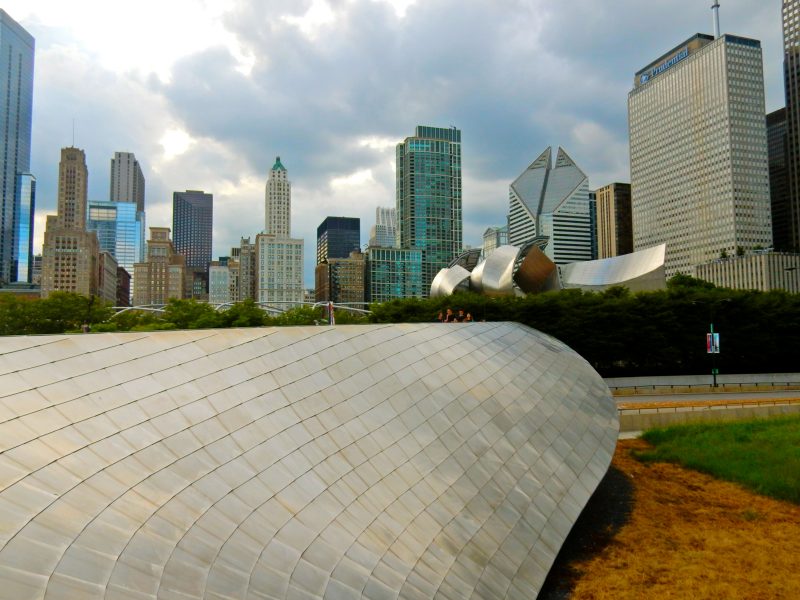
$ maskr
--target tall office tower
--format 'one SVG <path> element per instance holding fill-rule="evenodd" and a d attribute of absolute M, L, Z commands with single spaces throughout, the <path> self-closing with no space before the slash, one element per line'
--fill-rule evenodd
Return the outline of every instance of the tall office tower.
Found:
<path fill-rule="evenodd" d="M 784 78 L 786 105 L 786 118 L 788 161 L 787 165 L 789 182 L 788 225 L 791 238 L 790 246 L 793 251 L 800 251 L 800 0 L 783 0 L 782 9 L 784 60 Z"/>
<path fill-rule="evenodd" d="M 171 298 L 183 298 L 185 294 L 186 278 L 185 256 L 177 253 L 170 238 L 170 229 L 163 227 L 150 227 L 150 238 L 147 242 L 146 261 L 135 264 L 133 280 L 134 287 L 133 302 L 134 306 L 145 306 L 151 304 L 164 304 Z"/>
<path fill-rule="evenodd" d="M 223 304 L 231 302 L 233 300 L 231 292 L 231 272 L 228 264 L 221 261 L 212 261 L 209 268 L 209 303 L 214 304 Z"/>
<path fill-rule="evenodd" d="M 790 198 L 788 171 L 788 146 L 786 109 L 782 108 L 771 113 L 766 116 L 770 194 L 772 218 L 773 246 L 776 250 L 785 251 L 792 249 Z"/>
<path fill-rule="evenodd" d="M 716 39 L 706 34 L 696 34 L 636 73 L 633 88 L 628 96 L 634 251 L 666 243 L 665 271 L 668 278 L 679 272 L 692 275 L 695 266 L 713 259 L 723 253 L 733 254 L 740 248 L 770 247 L 772 243 L 761 45 L 759 41 L 726 34 Z"/>
<path fill-rule="evenodd" d="M 552 161 L 552 150 L 549 146 L 509 187 L 508 244 L 521 247 L 533 241 L 543 246 L 545 254 L 557 264 L 591 260 L 593 256 L 592 241 L 593 237 L 591 208 L 588 178 L 562 148 L 558 149 L 555 165 Z"/>
<path fill-rule="evenodd" d="M 360 219 L 348 217 L 328 217 L 317 227 L 317 249 L 316 262 L 319 264 L 331 258 L 348 258 L 351 251 L 360 249 Z"/>
<path fill-rule="evenodd" d="M 265 226 L 264 233 L 274 235 L 278 237 L 289 237 L 291 230 L 291 184 L 288 179 L 288 173 L 278 156 L 268 176 L 265 192 Z"/>
<path fill-rule="evenodd" d="M 144 213 L 138 210 L 136 204 L 128 202 L 88 201 L 87 229 L 96 232 L 100 250 L 110 253 L 117 261 L 119 265 L 132 274 L 135 263 L 144 261 L 145 239 L 145 232 Z"/>
<path fill-rule="evenodd" d="M 98 295 L 98 276 L 99 246 L 95 232 L 86 230 L 88 171 L 83 150 L 70 147 L 62 149 L 59 167 L 57 215 L 47 215 L 43 248 L 41 293 L 44 298 L 54 291 L 68 291 L 90 296 Z"/>
<path fill-rule="evenodd" d="M 597 254 L 598 259 L 608 258 L 631 253 L 633 249 L 632 217 L 631 208 L 631 187 L 629 183 L 611 183 L 595 191 L 596 208 Z"/>
<path fill-rule="evenodd" d="M 483 235 L 483 242 L 482 247 L 484 256 L 487 256 L 497 248 L 508 244 L 508 229 L 507 225 L 502 226 L 490 227 L 486 229 Z"/>
<path fill-rule="evenodd" d="M 265 225 L 265 232 L 256 236 L 255 251 L 255 300 L 261 303 L 272 304 L 277 308 L 286 308 L 303 303 L 303 266 L 304 240 L 291 238 L 291 187 L 286 169 L 280 161 L 280 157 L 276 157 L 276 162 L 271 170 L 266 184 L 265 205 L 266 212 Z"/>
<path fill-rule="evenodd" d="M 380 207 L 376 207 L 376 221 L 370 230 L 370 236 L 368 245 L 374 247 L 384 247 L 386 248 L 397 247 L 396 232 L 396 208 Z"/>
<path fill-rule="evenodd" d="M 213 195 L 202 191 L 192 190 L 173 193 L 173 240 L 176 252 L 186 257 L 186 266 L 190 269 L 199 269 L 205 272 L 212 259 L 213 207 Z"/>
<path fill-rule="evenodd" d="M 144 213 L 145 207 L 145 180 L 140 166 L 133 153 L 127 152 L 116 152 L 111 160 L 110 179 L 109 201 L 135 203 L 137 211 Z"/>
<path fill-rule="evenodd" d="M 417 249 L 422 251 L 422 295 L 428 296 L 432 279 L 462 251 L 462 227 L 461 131 L 455 127 L 445 128 L 417 126 L 413 137 L 409 137 L 396 146 L 396 203 L 399 234 L 399 247 L 406 249 Z"/>
<path fill-rule="evenodd" d="M 98 296 L 104 301 L 115 305 L 117 300 L 118 283 L 117 279 L 118 265 L 116 259 L 108 252 L 100 250 L 98 257 Z"/>
<path fill-rule="evenodd" d="M 34 181 L 30 173 L 34 54 L 35 44 L 34 38 L 4 11 L 0 8 L 0 284 L 19 282 L 31 282 L 31 261 L 33 244 L 32 225 L 33 206 L 35 187 L 30 187 Z"/>

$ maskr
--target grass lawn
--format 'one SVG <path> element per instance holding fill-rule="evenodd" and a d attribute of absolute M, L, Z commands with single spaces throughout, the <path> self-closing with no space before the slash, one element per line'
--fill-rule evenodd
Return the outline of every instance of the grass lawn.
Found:
<path fill-rule="evenodd" d="M 637 458 L 645 462 L 668 462 L 678 464 L 729 481 L 737 483 L 759 494 L 800 504 L 800 416 L 785 417 L 729 423 L 684 425 L 650 430 L 641 437 L 652 447 L 633 453 Z"/>

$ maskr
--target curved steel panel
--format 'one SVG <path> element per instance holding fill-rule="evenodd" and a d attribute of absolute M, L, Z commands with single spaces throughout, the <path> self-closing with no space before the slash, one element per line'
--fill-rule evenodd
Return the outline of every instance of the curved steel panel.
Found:
<path fill-rule="evenodd" d="M 539 247 L 531 245 L 529 250 L 514 276 L 514 281 L 524 293 L 534 293 L 560 289 L 557 265 L 543 253 Z"/>
<path fill-rule="evenodd" d="M 615 285 L 622 285 L 633 291 L 646 291 L 664 289 L 666 285 L 664 266 L 666 244 L 662 244 L 650 248 L 611 258 L 567 264 L 561 267 L 561 278 L 563 287 L 593 290 L 602 290 Z"/>
<path fill-rule="evenodd" d="M 446 275 L 448 268 L 444 268 L 439 270 L 439 271 L 433 279 L 431 283 L 429 294 L 430 297 L 438 297 L 446 295 L 441 291 L 441 285 Z"/>
<path fill-rule="evenodd" d="M 482 290 L 484 294 L 491 296 L 514 295 L 513 276 L 515 262 L 520 251 L 517 247 L 509 245 L 497 247 L 486 259 L 483 263 L 482 278 Z"/>
<path fill-rule="evenodd" d="M 483 292 L 483 272 L 485 264 L 485 260 L 477 265 L 472 271 L 470 275 L 470 288 L 475 292 L 479 293 Z"/>
<path fill-rule="evenodd" d="M 579 356 L 554 338 L 514 323 L 472 323 L 270 328 L 0 338 L 0 598 L 428 598 L 535 598 L 561 544 L 610 463 L 618 432 L 617 409 L 601 377 Z"/>

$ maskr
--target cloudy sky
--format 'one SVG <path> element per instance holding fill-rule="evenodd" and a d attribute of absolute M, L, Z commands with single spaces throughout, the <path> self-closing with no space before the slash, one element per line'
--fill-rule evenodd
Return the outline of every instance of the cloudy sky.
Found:
<path fill-rule="evenodd" d="M 171 197 L 174 190 L 199 189 L 214 193 L 214 256 L 226 255 L 242 236 L 253 236 L 263 228 L 264 181 L 276 155 L 280 155 L 293 184 L 292 234 L 306 240 L 306 285 L 312 288 L 316 227 L 328 215 L 361 217 L 362 242 L 366 242 L 377 206 L 394 206 L 394 146 L 421 124 L 459 127 L 462 131 L 464 243 L 477 245 L 486 226 L 505 223 L 508 184 L 547 146 L 563 146 L 588 175 L 592 187 L 629 178 L 626 101 L 635 71 L 696 32 L 711 32 L 711 0 L 218 0 L 141 0 L 122 3 L 105 0 L 3 0 L 3 8 L 36 37 L 32 172 L 37 176 L 36 248 L 40 250 L 46 214 L 55 212 L 59 149 L 74 142 L 88 154 L 90 199 L 108 200 L 109 162 L 115 151 L 133 151 L 145 170 L 147 226 L 171 226 Z M 780 0 L 721 0 L 722 31 L 760 39 L 763 43 L 767 112 L 783 105 Z"/>

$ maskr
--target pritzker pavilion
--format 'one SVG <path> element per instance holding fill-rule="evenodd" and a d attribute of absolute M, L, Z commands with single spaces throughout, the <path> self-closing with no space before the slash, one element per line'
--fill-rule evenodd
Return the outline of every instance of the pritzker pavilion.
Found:
<path fill-rule="evenodd" d="M 515 323 L 433 324 L 238 329 L 4 337 L 0 346 L 0 599 L 170 599 L 535 598 L 568 532 L 608 468 L 618 435 L 617 409 L 603 380 L 579 355 L 555 339 Z"/>

